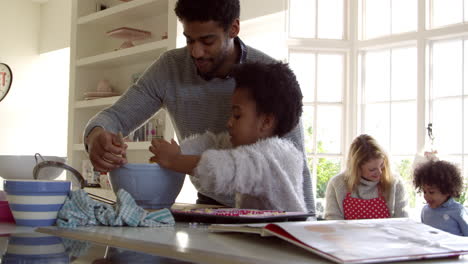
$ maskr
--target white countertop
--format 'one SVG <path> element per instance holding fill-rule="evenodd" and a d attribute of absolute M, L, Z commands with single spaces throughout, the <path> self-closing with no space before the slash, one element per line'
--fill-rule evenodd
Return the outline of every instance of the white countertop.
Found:
<path fill-rule="evenodd" d="M 73 229 L 63 229 L 55 227 L 45 227 L 37 229 L 37 231 L 62 237 L 93 242 L 115 247 L 157 255 L 182 260 L 200 263 L 230 263 L 234 264 L 243 263 L 289 263 L 293 264 L 300 263 L 333 263 L 312 253 L 274 237 L 263 237 L 253 234 L 231 233 L 214 233 L 207 230 L 207 225 L 199 224 L 195 226 L 185 223 L 177 223 L 175 227 L 150 228 L 138 227 L 106 227 L 102 226 L 86 227 L 81 227 Z M 448 258 L 442 259 L 398 262 L 406 264 L 440 263 L 449 264 L 468 264 L 468 255 L 457 258 Z"/>

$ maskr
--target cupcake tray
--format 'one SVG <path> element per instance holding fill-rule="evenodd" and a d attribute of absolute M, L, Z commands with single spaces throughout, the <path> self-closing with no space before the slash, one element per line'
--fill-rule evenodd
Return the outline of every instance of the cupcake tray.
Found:
<path fill-rule="evenodd" d="M 242 209 L 232 208 L 200 208 L 196 209 L 170 209 L 176 221 L 185 222 L 214 223 L 225 224 L 248 223 L 280 222 L 293 221 L 304 221 L 309 217 L 313 217 L 316 215 L 302 212 L 291 212 L 272 210 Z"/>

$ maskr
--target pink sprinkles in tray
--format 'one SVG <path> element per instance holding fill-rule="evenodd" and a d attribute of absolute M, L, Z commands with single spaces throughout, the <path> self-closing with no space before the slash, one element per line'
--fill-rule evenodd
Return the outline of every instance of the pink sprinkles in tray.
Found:
<path fill-rule="evenodd" d="M 239 216 L 246 217 L 269 216 L 274 216 L 285 215 L 288 213 L 284 211 L 272 210 L 268 210 L 246 209 L 231 208 L 223 209 L 218 209 L 204 208 L 202 209 L 194 209 L 176 210 L 172 210 L 178 213 L 199 214 L 207 215 L 226 216 L 234 216 L 238 217 Z"/>

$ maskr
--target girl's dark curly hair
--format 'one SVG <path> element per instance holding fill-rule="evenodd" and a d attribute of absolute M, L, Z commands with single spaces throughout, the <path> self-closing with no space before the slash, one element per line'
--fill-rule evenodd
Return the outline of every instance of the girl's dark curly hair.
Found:
<path fill-rule="evenodd" d="M 298 82 L 295 75 L 287 64 L 281 62 L 272 64 L 254 63 L 248 63 L 237 65 L 230 75 L 235 79 L 236 85 L 236 89 L 246 89 L 249 93 L 251 97 L 256 104 L 256 109 L 258 114 L 273 114 L 277 121 L 277 126 L 274 132 L 277 136 L 281 137 L 293 129 L 298 124 L 302 111 L 302 93 Z"/>
<path fill-rule="evenodd" d="M 415 169 L 413 176 L 413 183 L 417 191 L 421 191 L 424 184 L 425 185 L 434 186 L 438 187 L 441 193 L 450 195 L 452 197 L 458 198 L 461 194 L 463 190 L 463 179 L 459 169 L 453 164 L 449 162 L 445 161 L 437 161 L 431 160 L 422 164 Z"/>
<path fill-rule="evenodd" d="M 184 21 L 192 22 L 197 21 L 201 22 L 214 21 L 218 22 L 223 28 L 226 31 L 235 19 L 238 19 L 240 16 L 240 5 L 239 0 L 178 0 L 175 6 L 174 10 L 179 20 Z"/>

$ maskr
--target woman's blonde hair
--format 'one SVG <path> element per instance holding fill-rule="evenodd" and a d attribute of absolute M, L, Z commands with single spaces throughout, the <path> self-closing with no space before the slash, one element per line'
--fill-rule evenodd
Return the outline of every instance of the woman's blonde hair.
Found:
<path fill-rule="evenodd" d="M 382 158 L 384 165 L 382 171 L 382 175 L 379 186 L 381 192 L 386 198 L 389 194 L 387 192 L 392 184 L 393 178 L 390 167 L 388 156 L 381 146 L 377 142 L 374 138 L 367 134 L 363 134 L 355 138 L 350 147 L 348 155 L 346 172 L 345 173 L 345 180 L 349 192 L 352 192 L 359 185 L 361 178 L 361 166 L 372 160 Z"/>

